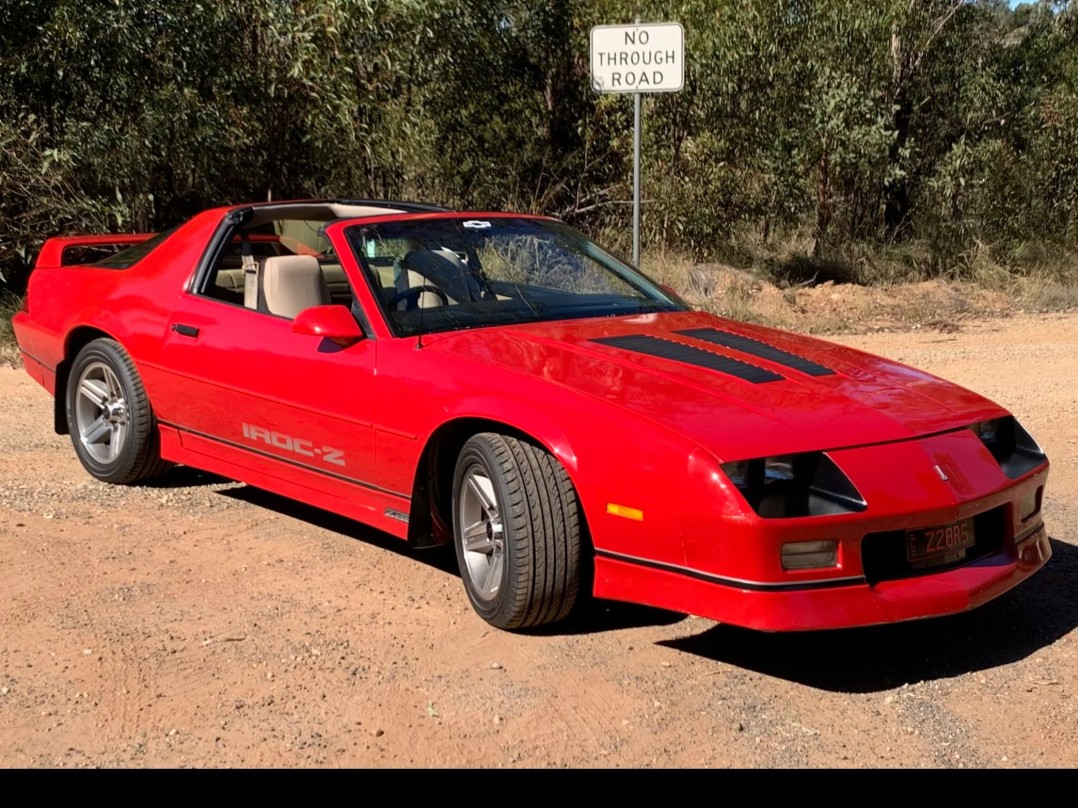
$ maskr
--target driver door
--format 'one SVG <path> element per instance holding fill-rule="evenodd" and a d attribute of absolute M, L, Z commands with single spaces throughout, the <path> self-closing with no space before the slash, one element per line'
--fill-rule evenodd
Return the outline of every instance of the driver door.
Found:
<path fill-rule="evenodd" d="M 311 492 L 379 513 L 387 493 L 378 485 L 372 418 L 376 403 L 375 368 L 377 341 L 365 338 L 343 348 L 327 339 L 293 332 L 291 318 L 250 308 L 216 290 L 237 284 L 222 274 L 220 287 L 212 276 L 204 294 L 184 292 L 173 311 L 162 352 L 158 416 L 163 425 L 176 428 L 183 448 L 233 467 L 242 468 L 256 485 L 261 474 L 288 485 L 296 497 Z"/>

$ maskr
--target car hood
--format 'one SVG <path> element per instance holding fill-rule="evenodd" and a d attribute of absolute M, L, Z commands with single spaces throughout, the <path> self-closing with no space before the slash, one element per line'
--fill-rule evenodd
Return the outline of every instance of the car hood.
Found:
<path fill-rule="evenodd" d="M 480 329 L 426 337 L 426 348 L 482 362 L 505 377 L 489 379 L 496 385 L 513 385 L 518 373 L 527 374 L 629 411 L 686 436 L 725 461 L 760 456 L 842 448 L 905 440 L 959 428 L 1006 413 L 997 405 L 961 387 L 902 364 L 828 342 L 694 311 L 609 318 L 594 318 Z"/>

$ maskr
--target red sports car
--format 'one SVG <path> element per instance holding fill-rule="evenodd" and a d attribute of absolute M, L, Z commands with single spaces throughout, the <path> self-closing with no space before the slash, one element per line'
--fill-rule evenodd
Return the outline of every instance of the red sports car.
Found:
<path fill-rule="evenodd" d="M 125 485 L 146 480 L 181 462 L 361 520 L 421 547 L 453 542 L 468 597 L 479 615 L 497 628 L 516 629 L 560 621 L 586 594 L 646 604 L 767 631 L 821 629 L 907 620 L 964 611 L 1000 595 L 1038 570 L 1051 554 L 1040 508 L 1049 465 L 1040 447 L 1008 411 L 976 394 L 901 364 L 818 340 L 691 311 L 679 298 L 557 220 L 519 214 L 458 212 L 395 202 L 331 200 L 248 205 L 210 210 L 158 235 L 53 239 L 43 249 L 14 325 L 27 371 L 55 397 L 55 431 L 69 434 L 82 465 L 97 479 Z M 66 255 L 111 244 L 120 250 L 94 263 L 68 263 Z"/>

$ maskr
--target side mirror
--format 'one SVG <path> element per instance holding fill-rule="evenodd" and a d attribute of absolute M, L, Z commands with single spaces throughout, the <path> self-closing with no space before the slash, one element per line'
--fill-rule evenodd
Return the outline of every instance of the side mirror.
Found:
<path fill-rule="evenodd" d="M 302 310 L 293 321 L 291 330 L 295 333 L 320 337 L 330 340 L 344 348 L 365 338 L 364 333 L 348 308 L 342 305 L 321 305 Z"/>

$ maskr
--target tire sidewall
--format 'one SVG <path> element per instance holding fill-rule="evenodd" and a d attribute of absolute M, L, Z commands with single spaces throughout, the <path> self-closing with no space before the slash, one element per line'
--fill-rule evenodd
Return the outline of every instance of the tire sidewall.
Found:
<path fill-rule="evenodd" d="M 75 451 L 81 463 L 91 475 L 105 482 L 118 482 L 128 478 L 139 459 L 138 454 L 139 436 L 147 425 L 140 423 L 141 416 L 134 406 L 138 396 L 136 381 L 132 376 L 118 346 L 110 340 L 95 340 L 81 350 L 72 364 L 67 386 L 66 405 L 66 418 Z M 127 407 L 128 430 L 124 445 L 115 461 L 108 463 L 101 463 L 88 453 L 82 443 L 76 416 L 76 402 L 79 394 L 78 381 L 87 366 L 95 362 L 104 363 L 116 376 L 122 389 Z"/>

